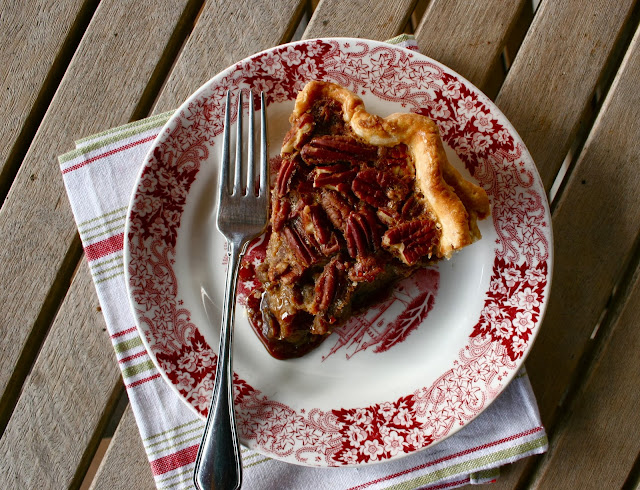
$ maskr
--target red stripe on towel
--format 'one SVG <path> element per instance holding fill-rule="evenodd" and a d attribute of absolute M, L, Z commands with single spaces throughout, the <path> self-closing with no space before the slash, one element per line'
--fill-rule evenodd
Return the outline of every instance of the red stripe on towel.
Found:
<path fill-rule="evenodd" d="M 154 476 L 158 476 L 186 465 L 194 462 L 196 458 L 199 444 L 197 444 L 183 449 L 175 453 L 164 456 L 151 462 L 151 466 Z"/>
<path fill-rule="evenodd" d="M 86 246 L 84 250 L 88 260 L 92 261 L 122 250 L 124 245 L 124 232 L 113 236 Z"/>
<path fill-rule="evenodd" d="M 127 144 L 109 151 L 95 156 L 85 160 L 72 166 L 62 170 L 62 174 L 65 174 L 83 167 L 93 162 L 98 160 L 112 155 L 119 152 L 124 151 L 131 148 L 144 143 L 151 141 L 155 139 L 157 135 L 153 135 L 146 138 L 136 141 Z"/>

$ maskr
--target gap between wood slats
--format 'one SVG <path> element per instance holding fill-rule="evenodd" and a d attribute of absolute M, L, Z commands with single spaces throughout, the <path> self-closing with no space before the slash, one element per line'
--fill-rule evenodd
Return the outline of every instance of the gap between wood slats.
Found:
<path fill-rule="evenodd" d="M 315 9 L 315 4 L 311 0 L 307 0 L 305 3 L 302 15 L 298 24 L 292 36 L 290 41 L 293 42 L 301 40 L 303 36 L 304 32 Z"/>
<path fill-rule="evenodd" d="M 40 349 L 49 329 L 53 322 L 69 288 L 83 254 L 80 238 L 76 236 L 71 245 L 55 280 L 31 331 L 6 391 L 0 402 L 0 435 L 4 432 L 21 392 L 22 387 L 39 353 Z M 133 112 L 130 121 L 134 121 L 148 115 L 151 107 L 155 99 L 155 95 L 169 75 L 174 59 L 190 35 L 204 0 L 192 0 L 186 7 L 171 38 L 167 44 L 162 60 L 156 68 L 139 102 Z M 86 464 L 80 465 L 79 473 L 74 477 L 75 487 L 80 484 L 102 437 L 105 429 L 109 427 L 106 423 L 113 415 L 111 411 L 103 415 L 105 423 L 100 425 L 100 429 L 95 433 L 83 459 Z M 123 387 L 119 387 L 118 397 Z"/>
<path fill-rule="evenodd" d="M 0 175 L 0 202 L 3 203 L 23 160 L 62 78 L 101 0 L 86 0 L 73 23 L 65 40 L 50 69 L 15 142 L 9 153 L 7 160 Z"/>
<path fill-rule="evenodd" d="M 205 6 L 205 0 L 191 0 L 185 9 L 174 35 L 169 41 L 160 63 L 156 67 L 151 77 L 150 82 L 145 89 L 141 98 L 132 115 L 131 121 L 135 121 L 151 115 L 159 95 L 162 91 L 179 57 Z"/>
<path fill-rule="evenodd" d="M 640 273 L 640 233 L 633 246 L 633 250 L 612 290 L 606 306 L 593 330 L 591 337 L 592 342 L 588 344 L 582 355 L 572 378 L 558 405 L 559 418 L 545 426 L 550 439 L 550 453 L 553 448 L 553 435 L 567 420 L 584 381 L 596 363 L 602 350 L 611 334 L 611 328 L 615 323 L 629 295 L 629 287 L 633 282 L 636 275 Z M 591 106 L 585 109 L 587 121 L 578 133 L 550 191 L 549 199 L 552 215 L 561 195 L 578 160 L 615 77 L 621 65 L 636 30 L 640 28 L 640 4 L 635 4 L 623 30 L 616 41 L 610 57 L 604 69 L 591 101 Z M 534 484 L 537 475 L 544 470 L 545 458 L 529 458 L 525 465 L 518 482 L 518 488 L 528 488 Z M 640 454 L 627 480 L 631 488 L 636 488 L 640 481 Z"/>
<path fill-rule="evenodd" d="M 552 426 L 547 426 L 547 432 L 550 440 L 548 453 L 549 457 L 535 458 L 534 462 L 522 476 L 519 482 L 519 487 L 536 488 L 536 482 L 544 472 L 546 463 L 552 456 L 556 445 L 552 434 L 561 431 L 564 425 L 568 424 L 573 412 L 573 407 L 578 401 L 584 381 L 589 379 L 592 373 L 596 369 L 613 333 L 613 328 L 625 307 L 633 286 L 637 281 L 640 274 L 640 233 L 634 245 L 633 253 L 628 260 L 622 277 L 615 289 L 616 291 L 609 302 L 609 306 L 601 319 L 600 326 L 600 334 L 587 347 L 583 352 L 574 376 L 569 385 L 561 403 L 562 409 L 561 414 Z M 636 488 L 640 478 L 640 462 L 637 458 L 626 481 L 634 485 L 630 488 Z"/>
<path fill-rule="evenodd" d="M 104 412 L 90 441 L 85 450 L 69 487 L 71 489 L 76 489 L 80 488 L 84 481 L 87 473 L 94 460 L 94 457 L 102 439 L 102 434 L 107 430 L 116 430 L 110 428 L 117 425 L 117 421 L 114 420 L 115 417 L 119 421 L 126 408 L 126 399 L 123 407 L 122 404 L 122 396 L 126 397 L 123 383 L 119 383 L 114 388 L 114 390 L 108 401 Z"/>
<path fill-rule="evenodd" d="M 168 42 L 160 62 L 156 67 L 138 103 L 133 111 L 130 122 L 149 116 L 160 92 L 166 82 L 204 7 L 205 0 L 192 0 L 186 6 L 174 32 Z M 109 410 L 105 411 L 99 427 L 94 434 L 75 475 L 71 488 L 88 489 L 104 456 L 104 451 L 99 451 L 101 442 L 112 437 L 129 403 L 124 386 L 121 382 L 114 391 L 114 397 L 118 398 L 117 403 L 108 404 Z M 83 260 L 82 253 L 77 260 Z M 50 320 L 52 322 L 56 315 L 53 315 Z"/>
<path fill-rule="evenodd" d="M 3 434 L 10 419 L 11 415 L 20 395 L 24 382 L 37 358 L 43 343 L 70 286 L 72 278 L 82 255 L 82 248 L 80 240 L 76 235 L 63 261 L 56 277 L 30 332 L 20 356 L 3 395 L 0 399 L 0 436 Z"/>
<path fill-rule="evenodd" d="M 622 490 L 637 490 L 640 486 L 640 454 L 638 454 L 633 466 L 626 480 L 621 489 Z"/>
<path fill-rule="evenodd" d="M 561 167 L 558 172 L 550 189 L 548 197 L 552 213 L 559 197 L 564 190 L 565 185 L 578 159 L 580 154 L 613 81 L 640 21 L 640 3 L 636 3 L 624 27 L 616 40 L 609 59 L 603 70 L 595 89 L 589 105 L 584 110 L 584 114 L 581 119 L 583 123 L 575 137 Z"/>
<path fill-rule="evenodd" d="M 431 0 L 418 0 L 416 3 L 414 8 L 403 31 L 405 33 L 410 34 L 414 34 L 423 16 L 429 5 Z"/>
<path fill-rule="evenodd" d="M 91 453 L 87 452 L 85 456 L 88 463 L 80 466 L 85 471 L 78 471 L 75 476 L 73 488 L 77 487 L 81 490 L 85 490 L 89 488 L 98 470 L 100 464 L 108 447 L 108 443 L 113 436 L 129 404 L 128 398 L 123 383 L 121 383 L 116 391 L 119 400 L 113 406 L 111 413 L 105 413 L 100 425 L 104 425 L 99 437 L 94 437 L 95 448 Z"/>

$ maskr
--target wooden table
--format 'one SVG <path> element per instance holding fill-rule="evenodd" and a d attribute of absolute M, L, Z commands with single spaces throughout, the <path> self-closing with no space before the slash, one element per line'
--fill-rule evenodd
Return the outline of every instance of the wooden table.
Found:
<path fill-rule="evenodd" d="M 0 7 L 2 123 L 0 127 L 0 297 L 0 489 L 53 488 L 154 488 L 150 469 L 139 439 L 57 165 L 57 156 L 73 148 L 77 138 L 174 108 L 215 73 L 250 54 L 298 37 L 353 36 L 384 40 L 403 32 L 414 32 L 422 52 L 453 68 L 486 92 L 506 114 L 529 147 L 550 197 L 555 238 L 555 270 L 548 312 L 527 366 L 550 438 L 549 453 L 507 467 L 495 488 L 631 488 L 640 485 L 640 362 L 640 280 L 638 235 L 640 219 L 640 70 L 639 5 L 630 0 L 543 0 L 536 11 L 528 0 L 352 0 L 231 2 L 195 0 L 43 0 L 28 2 L 7 0 Z M 109 446 L 96 474 L 87 471 L 99 447 Z"/>

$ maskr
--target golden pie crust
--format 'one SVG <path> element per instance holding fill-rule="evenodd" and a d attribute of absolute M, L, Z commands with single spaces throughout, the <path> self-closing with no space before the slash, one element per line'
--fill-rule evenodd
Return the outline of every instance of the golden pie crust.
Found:
<path fill-rule="evenodd" d="M 481 238 L 477 225 L 477 220 L 486 218 L 490 213 L 489 199 L 484 189 L 466 180 L 448 161 L 436 124 L 427 117 L 412 113 L 395 113 L 384 118 L 367 112 L 362 99 L 339 85 L 330 82 L 310 81 L 298 95 L 290 121 L 295 121 L 303 114 L 309 111 L 317 100 L 323 98 L 335 100 L 341 105 L 344 120 L 362 141 L 375 146 L 393 147 L 405 143 L 414 159 L 416 184 L 442 227 L 442 231 L 437 256 L 450 258 L 451 254 Z M 311 130 L 308 126 L 299 129 L 299 134 L 283 145 L 281 154 L 292 153 L 295 142 L 301 140 L 305 131 Z"/>
<path fill-rule="evenodd" d="M 436 124 L 427 117 L 410 113 L 390 115 L 384 118 L 367 112 L 361 99 L 341 86 L 329 82 L 311 81 L 298 95 L 290 118 L 291 128 L 284 139 L 272 197 L 271 231 L 264 263 L 256 270 L 263 289 L 259 306 L 249 310 L 252 325 L 271 354 L 279 358 L 299 357 L 317 345 L 356 311 L 369 305 L 372 297 L 378 297 L 394 282 L 472 243 L 481 237 L 476 221 L 490 215 L 489 199 L 482 188 L 466 180 L 448 161 Z"/>

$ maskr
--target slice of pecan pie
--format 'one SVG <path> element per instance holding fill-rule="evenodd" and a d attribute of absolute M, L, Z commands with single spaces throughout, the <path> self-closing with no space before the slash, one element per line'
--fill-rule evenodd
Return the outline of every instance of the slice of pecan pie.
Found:
<path fill-rule="evenodd" d="M 481 237 L 476 222 L 490 214 L 488 197 L 483 189 L 464 179 L 448 161 L 435 123 L 426 117 L 412 113 L 394 114 L 384 118 L 367 113 L 360 98 L 336 84 L 313 81 L 298 94 L 290 120 L 291 128 L 284 139 L 272 199 L 271 231 L 265 261 L 257 270 L 264 289 L 259 312 L 249 312 L 270 353 L 279 358 L 296 357 L 308 352 L 348 319 L 353 312 L 367 305 L 392 283 L 470 244 Z"/>

